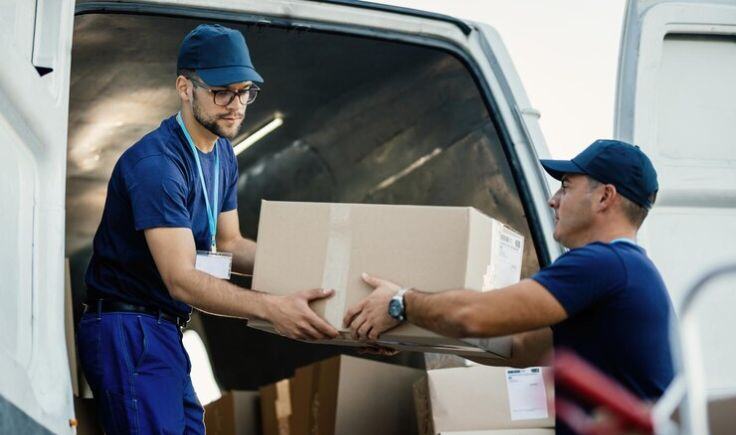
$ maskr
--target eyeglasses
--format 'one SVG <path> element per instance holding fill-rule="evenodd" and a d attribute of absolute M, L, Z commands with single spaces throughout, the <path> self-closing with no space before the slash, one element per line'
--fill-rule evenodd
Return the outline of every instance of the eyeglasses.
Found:
<path fill-rule="evenodd" d="M 189 78 L 191 80 L 195 87 L 200 87 L 212 93 L 214 103 L 219 106 L 228 106 L 234 99 L 237 96 L 241 104 L 246 105 L 252 104 L 255 100 L 260 90 L 258 86 L 252 84 L 249 88 L 236 91 L 227 89 L 223 90 L 218 90 L 212 89 L 204 83 L 197 79 Z"/>

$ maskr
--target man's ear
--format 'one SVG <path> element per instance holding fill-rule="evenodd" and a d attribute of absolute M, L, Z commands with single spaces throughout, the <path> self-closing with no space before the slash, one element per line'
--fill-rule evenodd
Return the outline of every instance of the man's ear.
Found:
<path fill-rule="evenodd" d="M 189 91 L 190 87 L 187 79 L 183 76 L 178 76 L 176 80 L 175 86 L 179 94 L 182 101 L 190 101 L 192 98 L 191 92 Z"/>
<path fill-rule="evenodd" d="M 615 186 L 611 184 L 604 184 L 599 194 L 600 196 L 598 197 L 597 204 L 598 207 L 601 211 L 609 209 L 611 207 L 618 196 L 618 194 Z"/>

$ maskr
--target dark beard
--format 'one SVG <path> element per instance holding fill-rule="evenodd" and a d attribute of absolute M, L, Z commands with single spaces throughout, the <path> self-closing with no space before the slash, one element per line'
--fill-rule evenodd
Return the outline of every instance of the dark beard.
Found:
<path fill-rule="evenodd" d="M 228 134 L 220 128 L 220 127 L 216 122 L 216 118 L 207 118 L 205 114 L 202 112 L 200 107 L 197 101 L 197 97 L 193 93 L 193 101 L 192 106 L 193 110 L 193 114 L 196 120 L 204 127 L 213 134 L 219 137 L 225 138 L 232 141 L 237 134 L 237 130 L 235 134 Z"/>

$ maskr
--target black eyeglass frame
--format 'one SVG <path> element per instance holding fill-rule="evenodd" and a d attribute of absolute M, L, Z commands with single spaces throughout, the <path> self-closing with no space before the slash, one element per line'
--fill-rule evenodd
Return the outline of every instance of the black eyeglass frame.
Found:
<path fill-rule="evenodd" d="M 205 83 L 198 79 L 187 77 L 195 87 L 199 87 L 208 91 L 213 95 L 213 103 L 218 106 L 225 107 L 232 103 L 232 102 L 237 94 L 240 104 L 249 105 L 255 101 L 260 89 L 257 85 L 253 84 L 248 88 L 235 91 L 228 89 L 216 90 L 211 88 Z M 219 104 L 217 101 L 219 95 L 229 95 L 225 104 Z M 243 102 L 243 97 L 247 95 L 247 99 Z"/>

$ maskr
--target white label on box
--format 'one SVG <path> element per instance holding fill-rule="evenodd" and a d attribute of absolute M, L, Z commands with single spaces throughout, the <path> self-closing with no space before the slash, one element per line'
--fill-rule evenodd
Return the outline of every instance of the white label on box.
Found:
<path fill-rule="evenodd" d="M 541 367 L 533 367 L 524 369 L 506 369 L 506 379 L 510 412 L 512 421 L 520 420 L 539 419 L 544 419 L 548 417 L 546 390 Z"/>
<path fill-rule="evenodd" d="M 493 224 L 490 262 L 483 279 L 483 291 L 498 289 L 517 283 L 520 279 L 524 242 L 523 236 L 517 233 L 501 223 L 494 220 Z"/>

